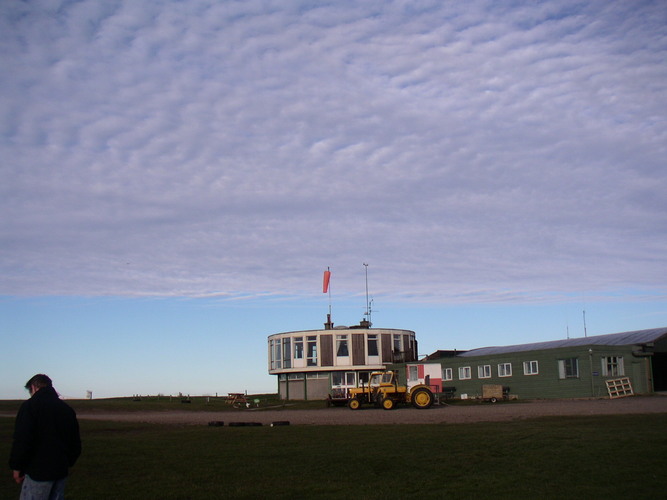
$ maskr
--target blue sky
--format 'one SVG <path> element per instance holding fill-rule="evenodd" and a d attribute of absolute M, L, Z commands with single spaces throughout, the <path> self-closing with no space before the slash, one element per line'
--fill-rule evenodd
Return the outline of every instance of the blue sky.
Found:
<path fill-rule="evenodd" d="M 337 325 L 358 323 L 365 309 L 364 261 L 368 264 L 374 326 L 415 329 L 422 354 L 441 349 L 505 345 L 583 335 L 583 309 L 589 335 L 667 326 L 667 168 L 667 6 L 663 1 L 445 2 L 90 1 L 1 2 L 0 7 L 0 341 L 0 398 L 26 397 L 21 385 L 35 372 L 48 372 L 63 395 L 81 398 L 88 389 L 100 397 L 137 393 L 198 394 L 273 390 L 276 382 L 266 374 L 266 337 L 274 332 L 319 328 L 325 320 L 329 300 L 321 291 L 322 270 L 331 267 L 333 319 Z"/>

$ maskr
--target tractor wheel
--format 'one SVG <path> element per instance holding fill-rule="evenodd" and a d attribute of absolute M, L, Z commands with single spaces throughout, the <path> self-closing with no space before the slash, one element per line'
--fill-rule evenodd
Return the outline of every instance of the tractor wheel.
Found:
<path fill-rule="evenodd" d="M 414 391 L 411 397 L 412 403 L 415 408 L 420 409 L 426 409 L 431 407 L 433 403 L 434 399 L 433 395 L 431 391 L 425 388 L 419 388 Z"/>
<path fill-rule="evenodd" d="M 361 404 L 360 400 L 356 398 L 351 398 L 348 403 L 348 407 L 353 410 L 357 410 L 360 409 L 361 405 Z"/>
<path fill-rule="evenodd" d="M 395 406 L 395 401 L 387 397 L 386 397 L 382 400 L 381 405 L 381 407 L 385 410 L 390 410 L 394 408 Z"/>

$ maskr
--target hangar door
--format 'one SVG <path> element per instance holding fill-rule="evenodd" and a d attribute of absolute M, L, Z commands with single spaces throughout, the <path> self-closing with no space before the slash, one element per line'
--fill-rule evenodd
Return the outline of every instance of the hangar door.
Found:
<path fill-rule="evenodd" d="M 655 352 L 651 360 L 652 364 L 653 387 L 654 391 L 659 392 L 667 391 L 667 353 L 661 352 Z"/>

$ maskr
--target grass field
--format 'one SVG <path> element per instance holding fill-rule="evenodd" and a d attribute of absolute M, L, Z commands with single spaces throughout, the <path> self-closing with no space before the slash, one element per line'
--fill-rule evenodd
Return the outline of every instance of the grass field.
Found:
<path fill-rule="evenodd" d="M 123 398 L 66 400 L 68 404 L 78 412 L 92 411 L 103 412 L 161 411 L 170 411 L 174 410 L 183 411 L 234 411 L 233 407 L 227 402 L 225 397 L 203 396 L 192 397 L 160 396 L 145 396 L 138 398 Z M 279 398 L 277 394 L 259 394 L 246 397 L 253 407 L 267 408 L 286 407 L 293 409 L 313 409 L 322 408 L 326 405 L 324 401 L 292 401 L 286 402 Z M 0 412 L 16 412 L 24 400 L 0 400 Z"/>
<path fill-rule="evenodd" d="M 620 498 L 664 499 L 667 486 L 667 414 L 593 417 L 545 418 L 517 422 L 444 425 L 230 427 L 155 425 L 81 420 L 84 453 L 73 470 L 68 486 L 67 499 L 97 499 L 332 498 L 379 499 L 418 498 Z M 8 457 L 13 419 L 0 417 L 0 455 Z M 9 469 L 0 486 L 0 499 L 18 498 L 18 486 L 11 482 Z"/>

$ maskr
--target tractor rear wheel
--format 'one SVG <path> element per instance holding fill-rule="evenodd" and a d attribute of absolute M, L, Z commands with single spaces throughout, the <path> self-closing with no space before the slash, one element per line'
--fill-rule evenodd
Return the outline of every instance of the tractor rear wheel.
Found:
<path fill-rule="evenodd" d="M 426 409 L 431 407 L 433 403 L 434 399 L 432 392 L 426 388 L 418 388 L 412 393 L 411 400 L 414 407 L 418 409 Z"/>
<path fill-rule="evenodd" d="M 350 399 L 348 403 L 348 407 L 353 410 L 357 410 L 360 409 L 361 405 L 361 404 L 360 400 L 355 397 L 355 398 Z"/>
<path fill-rule="evenodd" d="M 381 405 L 381 407 L 385 410 L 390 410 L 394 408 L 395 406 L 395 401 L 387 397 L 386 397 L 382 400 Z"/>

